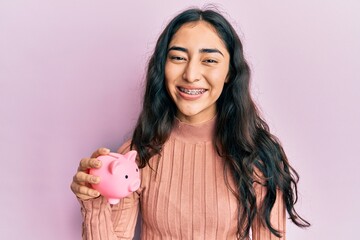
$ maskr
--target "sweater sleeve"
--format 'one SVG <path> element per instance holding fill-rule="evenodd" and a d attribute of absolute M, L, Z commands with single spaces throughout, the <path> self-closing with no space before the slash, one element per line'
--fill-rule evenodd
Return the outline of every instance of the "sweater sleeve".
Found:
<path fill-rule="evenodd" d="M 270 232 L 270 231 L 264 224 L 261 220 L 259 216 L 256 216 L 253 222 L 252 227 L 252 240 L 285 240 L 286 238 L 285 233 L 286 235 L 286 214 L 285 207 L 282 196 L 282 192 L 277 189 L 276 200 L 273 207 L 271 211 L 270 219 L 272 227 L 279 231 L 282 237 L 280 239 Z M 259 183 L 255 181 L 254 187 L 256 194 L 258 208 L 266 195 L 266 187 Z"/>
<path fill-rule="evenodd" d="M 132 239 L 134 235 L 134 230 L 136 225 L 139 206 L 138 201 L 138 194 L 136 192 L 123 199 L 116 205 L 110 205 L 104 197 L 83 201 L 80 200 L 82 216 L 83 216 L 83 229 L 82 234 L 83 240 L 97 240 L 104 239 L 109 240 Z"/>
<path fill-rule="evenodd" d="M 86 201 L 79 200 L 81 207 L 81 211 L 83 218 L 83 226 L 82 236 L 83 240 L 120 240 L 131 239 L 133 238 L 139 210 L 139 192 L 135 192 L 120 200 L 118 204 L 113 205 L 109 204 L 103 196 L 94 199 L 84 200 Z M 123 154 L 129 150 L 129 142 L 127 142 L 117 151 Z"/>

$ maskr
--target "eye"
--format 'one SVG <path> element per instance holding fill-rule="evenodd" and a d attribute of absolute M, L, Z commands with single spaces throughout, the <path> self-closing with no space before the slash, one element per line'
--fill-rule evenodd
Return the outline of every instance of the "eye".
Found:
<path fill-rule="evenodd" d="M 207 59 L 203 61 L 206 63 L 218 63 L 216 60 L 212 59 Z"/>
<path fill-rule="evenodd" d="M 125 175 L 125 179 L 128 179 L 128 175 Z"/>
<path fill-rule="evenodd" d="M 183 57 L 179 56 L 169 56 L 169 57 L 171 60 L 179 62 L 179 61 L 183 61 L 187 60 Z"/>
<path fill-rule="evenodd" d="M 138 172 L 138 169 L 136 169 L 136 172 Z"/>

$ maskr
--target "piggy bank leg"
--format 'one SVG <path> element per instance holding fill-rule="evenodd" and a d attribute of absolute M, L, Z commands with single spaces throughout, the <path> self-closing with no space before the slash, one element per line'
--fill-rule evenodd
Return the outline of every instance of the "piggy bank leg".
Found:
<path fill-rule="evenodd" d="M 118 204 L 120 201 L 120 199 L 116 199 L 110 198 L 108 200 L 109 203 L 115 205 L 113 204 Z"/>

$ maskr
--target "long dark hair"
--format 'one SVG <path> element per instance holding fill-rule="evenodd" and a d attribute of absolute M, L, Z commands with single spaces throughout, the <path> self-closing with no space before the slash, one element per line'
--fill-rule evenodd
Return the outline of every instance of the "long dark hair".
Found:
<path fill-rule="evenodd" d="M 261 117 L 250 95 L 250 69 L 244 57 L 242 44 L 236 32 L 228 21 L 219 13 L 213 10 L 203 10 L 195 8 L 184 11 L 176 16 L 167 26 L 161 34 L 158 40 L 153 54 L 150 59 L 147 70 L 145 95 L 143 101 L 143 107 L 133 134 L 131 148 L 135 148 L 138 152 L 140 167 L 144 167 L 148 164 L 151 157 L 161 153 L 162 146 L 168 138 L 172 129 L 177 109 L 175 104 L 167 93 L 164 81 L 165 77 L 164 72 L 168 46 L 173 36 L 180 27 L 186 23 L 200 21 L 205 21 L 213 26 L 224 43 L 230 55 L 230 63 L 228 77 L 229 81 L 225 85 L 221 95 L 217 102 L 217 119 L 214 143 L 219 155 L 225 159 L 226 167 L 230 168 L 238 188 L 232 190 L 239 202 L 238 221 L 238 234 L 240 239 L 246 239 L 256 214 L 260 215 L 263 224 L 267 226 L 273 234 L 279 237 L 281 233 L 270 224 L 270 214 L 277 196 L 277 189 L 283 192 L 283 200 L 290 218 L 297 226 L 304 227 L 311 226 L 308 222 L 299 216 L 293 207 L 297 200 L 297 184 L 299 177 L 295 170 L 290 166 L 282 147 L 277 138 L 270 133 L 268 125 Z M 266 187 L 267 191 L 261 206 L 257 208 L 255 191 L 253 185 L 256 180 L 254 174 L 255 168 L 262 173 L 262 184 Z"/>

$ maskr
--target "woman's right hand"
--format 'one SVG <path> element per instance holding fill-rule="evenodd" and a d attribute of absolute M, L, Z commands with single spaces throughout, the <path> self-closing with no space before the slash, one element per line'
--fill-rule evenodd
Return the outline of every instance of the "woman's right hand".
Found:
<path fill-rule="evenodd" d="M 71 185 L 71 189 L 78 198 L 82 200 L 86 200 L 98 197 L 100 193 L 92 188 L 91 189 L 91 184 L 97 184 L 100 182 L 100 178 L 96 176 L 88 174 L 90 168 L 101 168 L 101 161 L 96 158 L 101 155 L 106 155 L 110 153 L 110 150 L 106 148 L 100 148 L 92 154 L 90 158 L 83 158 L 80 162 L 77 172 L 74 176 Z"/>

